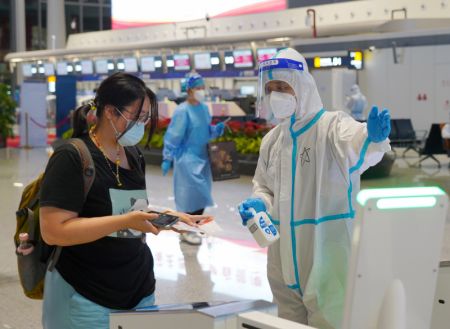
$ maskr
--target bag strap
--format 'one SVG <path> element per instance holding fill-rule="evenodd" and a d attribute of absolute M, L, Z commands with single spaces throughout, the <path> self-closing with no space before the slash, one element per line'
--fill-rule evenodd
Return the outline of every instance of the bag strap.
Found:
<path fill-rule="evenodd" d="M 86 199 L 89 192 L 95 179 L 95 165 L 92 158 L 91 154 L 85 142 L 78 138 L 73 138 L 68 141 L 75 147 L 78 152 L 81 160 L 83 177 L 84 185 L 84 198 Z"/>
<path fill-rule="evenodd" d="M 144 157 L 140 149 L 136 146 L 129 146 L 131 147 L 127 147 L 127 149 L 131 155 L 137 165 L 140 166 L 141 171 L 145 174 L 145 164 Z"/>
<path fill-rule="evenodd" d="M 83 177 L 84 187 L 84 199 L 86 199 L 95 179 L 95 165 L 90 152 L 85 142 L 78 138 L 73 138 L 68 141 L 75 147 L 79 155 L 81 160 Z M 48 270 L 51 271 L 53 270 L 60 256 L 62 250 L 62 246 L 57 246 L 49 259 Z"/>

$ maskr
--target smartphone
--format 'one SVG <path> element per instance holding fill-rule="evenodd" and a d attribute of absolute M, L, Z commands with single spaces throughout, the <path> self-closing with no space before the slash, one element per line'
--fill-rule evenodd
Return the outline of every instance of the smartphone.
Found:
<path fill-rule="evenodd" d="M 159 215 L 156 219 L 150 221 L 151 224 L 157 227 L 164 228 L 168 228 L 173 225 L 177 223 L 180 219 L 176 216 L 164 213 L 162 213 L 154 211 L 149 211 L 149 213 L 153 213 Z"/>

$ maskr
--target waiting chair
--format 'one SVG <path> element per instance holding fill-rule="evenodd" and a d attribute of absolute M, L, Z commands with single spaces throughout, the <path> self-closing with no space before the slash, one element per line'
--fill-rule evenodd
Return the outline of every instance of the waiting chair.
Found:
<path fill-rule="evenodd" d="M 441 129 L 439 124 L 432 124 L 428 136 L 424 142 L 423 147 L 419 147 L 418 150 L 419 154 L 421 157 L 418 163 L 419 167 L 422 162 L 429 158 L 433 159 L 437 163 L 439 168 L 441 167 L 440 161 L 434 155 L 443 154 L 447 154 L 447 153 L 443 146 L 443 141 L 441 133 Z"/>
<path fill-rule="evenodd" d="M 391 128 L 393 131 L 391 141 L 391 145 L 394 146 L 406 147 L 402 155 L 404 157 L 409 150 L 413 150 L 420 154 L 419 149 L 420 145 L 424 142 L 427 134 L 427 130 L 414 130 L 411 119 L 393 119 L 391 122 Z"/>

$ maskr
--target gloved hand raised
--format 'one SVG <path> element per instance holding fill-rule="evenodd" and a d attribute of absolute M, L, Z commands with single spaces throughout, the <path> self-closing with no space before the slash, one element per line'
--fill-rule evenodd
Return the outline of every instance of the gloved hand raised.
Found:
<path fill-rule="evenodd" d="M 252 211 L 251 213 L 250 208 L 253 208 L 256 212 L 257 213 L 262 211 L 266 212 L 266 207 L 262 199 L 258 198 L 249 198 L 242 202 L 238 207 L 239 212 L 242 219 L 242 222 L 244 226 L 246 225 L 248 220 L 252 218 L 253 216 Z"/>
<path fill-rule="evenodd" d="M 390 116 L 389 112 L 386 108 L 380 113 L 378 113 L 378 107 L 374 106 L 371 111 L 368 118 L 367 122 L 368 136 L 371 142 L 378 143 L 384 141 L 389 135 L 391 130 L 390 121 Z"/>
<path fill-rule="evenodd" d="M 163 160 L 162 165 L 161 163 L 161 167 L 163 174 L 163 176 L 166 176 L 170 169 L 172 165 L 172 162 L 169 160 Z"/>
<path fill-rule="evenodd" d="M 222 136 L 224 132 L 225 124 L 222 122 L 221 122 L 216 125 L 215 126 L 215 132 L 218 137 Z"/>

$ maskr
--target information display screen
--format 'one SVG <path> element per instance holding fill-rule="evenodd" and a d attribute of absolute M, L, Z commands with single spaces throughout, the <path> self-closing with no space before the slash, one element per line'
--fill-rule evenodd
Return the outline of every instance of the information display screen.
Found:
<path fill-rule="evenodd" d="M 131 73 L 135 73 L 138 72 L 138 68 L 137 59 L 133 57 L 128 57 L 130 58 L 124 58 L 123 60 L 124 64 L 124 68 L 125 72 Z"/>
<path fill-rule="evenodd" d="M 92 74 L 94 73 L 93 66 L 93 62 L 90 60 L 82 60 L 81 63 L 81 73 L 84 74 L 88 74 L 86 75 Z"/>
<path fill-rule="evenodd" d="M 254 64 L 253 63 L 253 55 L 251 49 L 246 49 L 248 50 L 237 50 L 233 51 L 234 65 L 235 68 L 252 68 Z"/>
<path fill-rule="evenodd" d="M 53 63 L 44 63 L 44 73 L 46 76 L 50 76 L 55 75 L 55 68 Z"/>
<path fill-rule="evenodd" d="M 277 53 L 277 48 L 266 48 L 262 49 L 258 49 L 257 52 L 258 62 L 260 62 L 273 58 Z"/>
<path fill-rule="evenodd" d="M 67 63 L 68 62 L 57 62 L 56 69 L 57 75 L 66 75 L 68 74 Z"/>
<path fill-rule="evenodd" d="M 200 70 L 208 70 L 212 68 L 211 58 L 211 54 L 209 53 L 199 53 L 194 55 L 194 61 L 195 69 Z"/>
<path fill-rule="evenodd" d="M 141 57 L 141 71 L 144 72 L 152 72 L 156 71 L 155 62 L 155 57 L 153 56 L 144 56 L 146 57 Z"/>
<path fill-rule="evenodd" d="M 108 61 L 105 59 L 95 60 L 95 70 L 97 74 L 107 74 L 108 72 Z"/>
<path fill-rule="evenodd" d="M 190 63 L 190 59 L 188 54 L 179 54 L 173 56 L 174 66 L 174 70 L 177 71 L 189 71 L 191 68 Z"/>
<path fill-rule="evenodd" d="M 31 77 L 32 75 L 32 64 L 22 64 L 22 73 L 24 77 Z"/>

